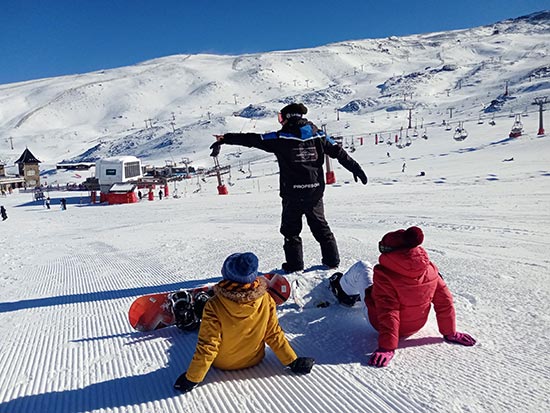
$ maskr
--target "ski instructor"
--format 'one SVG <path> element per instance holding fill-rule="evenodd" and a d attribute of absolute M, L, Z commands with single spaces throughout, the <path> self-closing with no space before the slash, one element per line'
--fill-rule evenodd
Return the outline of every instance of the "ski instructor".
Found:
<path fill-rule="evenodd" d="M 304 266 L 301 234 L 303 214 L 305 217 L 312 233 L 321 246 L 322 264 L 330 268 L 339 267 L 340 261 L 336 240 L 325 218 L 323 200 L 325 185 L 323 165 L 325 158 L 325 154 L 338 160 L 340 164 L 352 173 L 355 180 L 367 185 L 367 176 L 358 163 L 349 156 L 345 150 L 310 121 L 303 117 L 307 112 L 307 108 L 302 103 L 293 103 L 286 106 L 279 112 L 278 120 L 282 126 L 279 131 L 264 134 L 248 133 L 227 133 L 223 135 L 214 135 L 217 141 L 211 145 L 213 158 L 219 155 L 221 144 L 239 145 L 257 148 L 276 155 L 280 171 L 280 195 L 282 199 L 282 211 L 280 232 L 284 237 L 284 249 L 286 262 L 282 264 L 283 270 L 288 273 L 303 270 Z"/>

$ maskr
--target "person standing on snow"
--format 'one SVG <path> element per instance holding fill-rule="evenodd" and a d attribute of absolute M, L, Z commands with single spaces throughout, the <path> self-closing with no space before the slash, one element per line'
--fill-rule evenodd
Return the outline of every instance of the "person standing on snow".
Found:
<path fill-rule="evenodd" d="M 402 229 L 386 234 L 379 243 L 380 256 L 379 263 L 373 269 L 371 263 L 360 261 L 353 265 L 345 274 L 335 273 L 330 279 L 331 290 L 342 304 L 352 307 L 355 302 L 361 300 L 366 306 L 370 323 L 379 332 L 378 349 L 371 355 L 368 365 L 385 368 L 392 359 L 400 337 L 406 337 L 416 333 L 426 324 L 432 303 L 435 311 L 439 330 L 446 341 L 472 347 L 477 342 L 470 335 L 456 331 L 455 312 L 452 295 L 434 263 L 430 261 L 427 252 L 420 246 L 425 236 L 420 228 L 413 226 L 406 230 Z"/>
<path fill-rule="evenodd" d="M 4 221 L 8 219 L 7 212 L 4 206 L 0 206 L 0 214 L 2 218 L 3 222 Z"/>
<path fill-rule="evenodd" d="M 257 148 L 276 155 L 280 171 L 280 195 L 282 199 L 282 211 L 280 232 L 284 237 L 284 250 L 286 261 L 281 266 L 286 273 L 303 270 L 304 266 L 301 234 L 302 226 L 302 218 L 305 214 L 311 232 L 321 247 L 322 264 L 330 268 L 339 267 L 340 261 L 336 240 L 325 218 L 323 200 L 325 185 L 323 166 L 325 158 L 325 154 L 338 160 L 340 164 L 352 173 L 355 180 L 367 185 L 367 176 L 358 163 L 349 156 L 345 150 L 310 121 L 303 117 L 307 112 L 307 108 L 302 104 L 293 103 L 284 107 L 279 114 L 279 123 L 283 126 L 279 131 L 264 134 L 248 133 L 227 133 L 223 135 L 214 135 L 217 141 L 210 147 L 212 150 L 211 157 L 219 154 L 221 144 L 239 145 Z"/>
<path fill-rule="evenodd" d="M 294 373 L 305 374 L 310 372 L 315 360 L 307 357 L 297 357 L 279 324 L 274 300 L 267 291 L 267 280 L 263 277 L 258 277 L 258 257 L 250 252 L 232 254 L 225 259 L 221 272 L 224 279 L 214 286 L 214 296 L 207 301 L 203 310 L 195 353 L 186 372 L 179 376 L 174 385 L 175 389 L 185 393 L 195 388 L 205 377 L 211 366 L 224 370 L 234 370 L 247 368 L 259 364 L 265 356 L 265 344 L 269 346 L 282 364 L 290 368 Z"/>

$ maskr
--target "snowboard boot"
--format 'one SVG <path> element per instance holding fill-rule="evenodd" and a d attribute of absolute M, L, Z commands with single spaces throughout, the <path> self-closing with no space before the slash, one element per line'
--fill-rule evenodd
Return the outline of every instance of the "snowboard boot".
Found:
<path fill-rule="evenodd" d="M 323 260 L 322 263 L 323 266 L 327 267 L 327 269 L 332 270 L 337 269 L 339 265 L 339 262 L 327 262 Z"/>
<path fill-rule="evenodd" d="M 340 280 L 344 274 L 340 272 L 335 272 L 329 279 L 329 287 L 331 291 L 337 299 L 340 304 L 350 307 L 354 307 L 354 304 L 360 300 L 360 294 L 350 295 L 346 294 L 343 290 L 340 284 Z"/>
<path fill-rule="evenodd" d="M 296 265 L 292 265 L 286 262 L 285 262 L 282 264 L 282 268 L 287 274 L 290 273 L 303 270 L 303 264 L 302 266 Z"/>
<path fill-rule="evenodd" d="M 176 322 L 176 326 L 181 329 L 187 331 L 191 331 L 197 329 L 200 324 L 200 319 L 198 319 L 195 312 L 193 298 L 189 292 L 184 290 L 182 290 L 171 294 L 170 299 Z"/>

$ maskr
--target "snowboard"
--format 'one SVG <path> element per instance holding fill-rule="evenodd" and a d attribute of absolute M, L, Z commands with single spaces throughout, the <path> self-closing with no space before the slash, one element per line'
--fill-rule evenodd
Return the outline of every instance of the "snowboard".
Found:
<path fill-rule="evenodd" d="M 193 330 L 199 327 L 203 308 L 207 300 L 214 295 L 213 289 L 214 283 L 190 289 L 144 295 L 134 300 L 129 309 L 128 318 L 130 324 L 136 331 L 151 331 L 175 325 L 185 330 Z M 290 297 L 291 287 L 289 281 L 281 274 L 262 274 L 268 281 L 268 291 L 278 306 L 283 303 Z"/>

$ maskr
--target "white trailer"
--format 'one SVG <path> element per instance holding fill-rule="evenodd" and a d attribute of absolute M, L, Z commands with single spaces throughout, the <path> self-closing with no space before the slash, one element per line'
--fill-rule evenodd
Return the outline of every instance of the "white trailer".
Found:
<path fill-rule="evenodd" d="M 116 157 L 101 159 L 96 162 L 96 178 L 98 178 L 101 192 L 104 193 L 108 192 L 111 186 L 116 183 L 123 183 L 143 177 L 142 172 L 141 162 L 139 158 L 132 156 L 124 156 L 122 157 Z"/>

